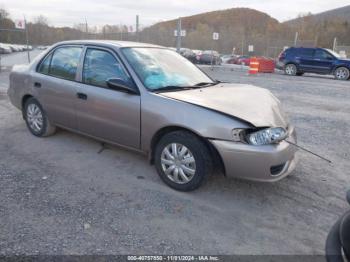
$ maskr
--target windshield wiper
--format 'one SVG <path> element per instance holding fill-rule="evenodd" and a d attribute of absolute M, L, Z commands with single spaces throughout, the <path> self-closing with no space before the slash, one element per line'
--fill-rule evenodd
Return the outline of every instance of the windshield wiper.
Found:
<path fill-rule="evenodd" d="M 162 87 L 155 90 L 153 90 L 151 91 L 157 93 L 162 92 L 169 92 L 183 90 L 187 90 L 200 88 L 205 87 L 213 86 L 218 84 L 222 82 L 218 81 L 214 81 L 216 82 L 201 82 L 196 84 L 192 86 L 175 86 L 171 85 Z"/>
<path fill-rule="evenodd" d="M 213 82 L 202 82 L 198 83 L 195 85 L 193 86 L 196 87 L 202 87 L 213 86 L 218 84 L 222 82 L 218 81 L 215 81 Z"/>
<path fill-rule="evenodd" d="M 156 93 L 163 92 L 169 92 L 182 90 L 186 90 L 193 89 L 193 87 L 189 86 L 176 86 L 168 85 L 170 86 L 165 86 L 151 91 Z"/>

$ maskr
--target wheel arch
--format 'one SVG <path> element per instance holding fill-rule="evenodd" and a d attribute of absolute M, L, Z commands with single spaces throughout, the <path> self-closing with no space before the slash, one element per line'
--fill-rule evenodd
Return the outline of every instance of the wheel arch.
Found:
<path fill-rule="evenodd" d="M 156 146 L 162 137 L 167 134 L 171 132 L 178 131 L 182 131 L 190 133 L 194 135 L 200 139 L 207 147 L 211 155 L 213 162 L 215 168 L 219 170 L 225 175 L 226 175 L 225 170 L 225 166 L 220 154 L 219 153 L 215 147 L 209 142 L 209 140 L 204 137 L 200 135 L 194 131 L 184 127 L 178 126 L 167 126 L 158 130 L 153 136 L 151 140 L 150 150 L 149 155 L 149 160 L 151 164 L 154 164 L 154 158 L 155 150 Z"/>
<path fill-rule="evenodd" d="M 22 97 L 21 102 L 21 106 L 22 116 L 24 119 L 24 109 L 25 103 L 29 100 L 27 99 L 33 98 L 33 96 L 29 94 L 26 94 Z"/>
<path fill-rule="evenodd" d="M 333 69 L 332 74 L 334 74 L 337 69 L 341 67 L 347 68 L 350 72 L 350 65 L 343 64 L 340 64 L 336 65 Z"/>
<path fill-rule="evenodd" d="M 287 66 L 292 64 L 292 65 L 296 66 L 296 67 L 299 72 L 299 67 L 297 63 L 293 61 L 289 61 L 285 63 L 284 68 L 284 70 Z"/>
<path fill-rule="evenodd" d="M 22 98 L 21 103 L 21 108 L 23 109 L 25 104 L 28 99 L 33 97 L 33 96 L 29 94 L 25 94 Z"/>

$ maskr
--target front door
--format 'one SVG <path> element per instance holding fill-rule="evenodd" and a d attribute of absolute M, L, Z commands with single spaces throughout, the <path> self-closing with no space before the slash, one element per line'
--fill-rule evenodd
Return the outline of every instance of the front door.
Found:
<path fill-rule="evenodd" d="M 138 149 L 140 146 L 140 95 L 126 93 L 108 88 L 106 81 L 112 78 L 118 78 L 127 81 L 131 81 L 129 76 L 118 59 L 111 50 L 90 47 L 86 49 L 82 67 L 81 84 L 78 84 L 77 97 L 77 104 L 76 102 L 77 111 L 78 127 L 81 132 L 122 145 Z"/>
<path fill-rule="evenodd" d="M 331 71 L 333 67 L 333 63 L 335 59 L 333 56 L 324 50 L 322 49 L 317 49 L 314 54 L 314 65 L 318 72 L 326 74 L 331 73 Z"/>

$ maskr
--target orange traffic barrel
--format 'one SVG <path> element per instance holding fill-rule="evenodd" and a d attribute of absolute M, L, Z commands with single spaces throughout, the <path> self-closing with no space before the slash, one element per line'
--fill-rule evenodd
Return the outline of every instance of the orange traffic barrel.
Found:
<path fill-rule="evenodd" d="M 250 75 L 254 75 L 258 73 L 259 69 L 259 61 L 256 57 L 252 57 L 250 60 L 250 66 L 249 73 Z"/>

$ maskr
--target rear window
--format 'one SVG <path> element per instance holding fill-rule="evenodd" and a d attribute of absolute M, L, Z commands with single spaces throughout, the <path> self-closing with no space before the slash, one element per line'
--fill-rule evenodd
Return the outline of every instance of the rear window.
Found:
<path fill-rule="evenodd" d="M 71 47 L 64 47 L 56 49 L 51 60 L 51 63 L 49 71 L 49 75 L 55 76 L 61 78 L 69 80 L 75 80 L 75 77 L 78 65 L 82 51 L 82 47 L 75 47 L 69 46 Z"/>
<path fill-rule="evenodd" d="M 314 49 L 300 48 L 299 50 L 298 48 L 297 55 L 304 57 L 313 57 Z"/>

